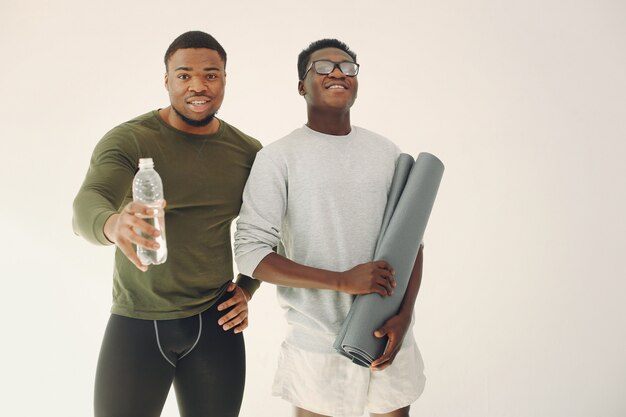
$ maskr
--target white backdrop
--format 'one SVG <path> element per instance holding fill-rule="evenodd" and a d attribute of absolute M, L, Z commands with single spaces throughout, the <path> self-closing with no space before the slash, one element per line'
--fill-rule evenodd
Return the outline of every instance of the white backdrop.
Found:
<path fill-rule="evenodd" d="M 226 98 L 219 116 L 268 144 L 305 122 L 305 103 L 297 93 L 296 56 L 309 42 L 325 36 L 341 38 L 357 52 L 362 66 L 359 97 L 353 110 L 353 123 L 384 134 L 410 153 L 428 151 L 441 157 L 447 168 L 426 236 L 424 281 L 417 303 L 415 333 L 424 357 L 428 380 L 425 392 L 412 409 L 412 416 L 447 417 L 589 417 L 626 415 L 626 304 L 623 300 L 626 290 L 626 168 L 626 3 L 617 0 L 441 1 L 356 1 L 331 2 L 261 1 L 203 2 L 126 1 L 1 1 L 0 6 L 0 156 L 2 255 L 1 416 L 91 416 L 94 370 L 110 305 L 113 248 L 96 247 L 71 234 L 71 202 L 83 178 L 93 146 L 108 129 L 139 114 L 167 105 L 162 57 L 169 43 L 183 31 L 198 29 L 213 34 L 229 52 Z M 251 304 L 251 327 L 246 332 L 248 375 L 241 416 L 289 416 L 290 406 L 269 394 L 284 324 L 271 285 L 264 285 Z M 162 415 L 178 416 L 172 394 Z"/>

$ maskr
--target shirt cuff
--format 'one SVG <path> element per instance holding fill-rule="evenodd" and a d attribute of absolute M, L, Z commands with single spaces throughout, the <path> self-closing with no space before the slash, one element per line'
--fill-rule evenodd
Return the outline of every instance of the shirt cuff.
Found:
<path fill-rule="evenodd" d="M 235 281 L 238 286 L 242 288 L 247 290 L 252 298 L 253 295 L 259 287 L 261 283 L 261 281 L 239 273 Z"/>

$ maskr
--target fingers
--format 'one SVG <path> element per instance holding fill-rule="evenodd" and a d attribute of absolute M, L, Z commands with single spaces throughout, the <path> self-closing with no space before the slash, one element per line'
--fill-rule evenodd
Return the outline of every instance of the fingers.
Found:
<path fill-rule="evenodd" d="M 396 270 L 390 265 L 385 261 L 375 261 L 374 264 L 378 270 L 381 276 L 386 278 L 390 282 L 392 286 L 396 287 L 396 280 L 393 276 L 396 274 Z"/>
<path fill-rule="evenodd" d="M 247 317 L 248 315 L 248 311 L 247 300 L 243 292 L 235 283 L 231 282 L 227 288 L 228 292 L 234 292 L 234 296 L 217 306 L 218 311 L 222 311 L 232 307 L 232 309 L 218 320 L 218 325 L 222 326 L 223 330 L 227 331 L 234 327 L 234 333 L 238 333 L 244 330 L 248 325 Z"/>
<path fill-rule="evenodd" d="M 389 296 L 392 295 L 393 291 L 392 285 L 390 281 L 388 279 L 380 278 L 380 277 L 376 279 L 376 283 L 382 291 L 381 295 L 385 296 Z"/>
<path fill-rule="evenodd" d="M 247 310 L 247 308 L 243 308 L 239 305 L 232 309 L 226 314 L 219 319 L 218 320 L 218 324 L 221 326 L 227 323 L 239 315 L 242 311 Z M 227 330 L 226 327 L 225 330 Z"/>
<path fill-rule="evenodd" d="M 241 326 L 243 322 L 247 319 L 247 313 L 248 311 L 247 306 L 241 305 L 243 304 L 239 304 L 218 320 L 218 325 L 222 326 L 223 330 L 227 331 L 236 326 Z M 247 326 L 246 324 L 241 330 Z"/>
<path fill-rule="evenodd" d="M 368 262 L 360 264 L 341 274 L 342 280 L 340 290 L 352 294 L 360 294 L 377 293 L 383 297 L 393 294 L 393 289 L 396 285 L 396 281 L 393 275 L 395 273 L 389 264 L 384 261 L 377 261 L 373 262 Z"/>
<path fill-rule="evenodd" d="M 391 356 L 390 341 L 388 341 L 384 351 L 382 355 L 371 363 L 370 366 L 373 369 L 377 369 L 382 365 L 386 363 L 390 358 Z"/>
<path fill-rule="evenodd" d="M 389 358 L 384 355 L 382 355 L 382 356 L 378 358 L 370 364 L 370 368 L 371 368 L 374 370 L 380 370 L 381 365 L 385 364 L 388 360 Z"/>
<path fill-rule="evenodd" d="M 374 336 L 378 338 L 388 337 L 387 344 L 383 353 L 379 358 L 372 362 L 371 367 L 374 370 L 380 370 L 384 369 L 392 364 L 401 347 L 404 336 L 406 333 L 408 324 L 410 320 L 402 316 L 397 315 L 390 318 L 378 329 L 374 332 Z"/>
<path fill-rule="evenodd" d="M 148 271 L 148 266 L 142 264 L 138 257 L 136 252 L 134 248 L 131 244 L 118 244 L 118 247 L 127 258 L 140 270 L 144 272 Z"/>
<path fill-rule="evenodd" d="M 385 297 L 389 295 L 387 288 L 383 285 L 382 280 L 380 282 L 378 281 L 374 282 L 370 291 L 370 292 L 379 294 L 381 297 Z"/>
<path fill-rule="evenodd" d="M 127 240 L 134 244 L 150 249 L 157 250 L 159 245 L 152 239 L 159 237 L 161 233 L 158 229 L 146 221 L 145 219 L 153 218 L 159 215 L 159 210 L 136 202 L 131 202 L 125 206 L 116 222 L 115 229 L 115 234 L 118 240 Z"/>
<path fill-rule="evenodd" d="M 370 367 L 374 370 L 382 370 L 391 365 L 400 347 L 396 339 L 390 335 L 388 342 L 382 355 L 371 363 Z M 385 329 L 383 334 L 383 329 L 379 329 L 374 333 L 376 337 L 380 337 L 387 333 L 387 330 Z M 382 335 L 378 336 L 377 333 Z"/>
<path fill-rule="evenodd" d="M 124 227 L 117 231 L 118 243 L 128 242 L 151 250 L 157 250 L 160 246 L 156 240 L 145 233 L 142 229 L 148 230 L 155 229 L 147 223 L 139 219 L 133 220 L 137 222 L 137 227 L 132 226 Z M 155 238 L 158 237 L 158 229 L 157 232 Z M 137 231 L 141 230 L 141 232 Z"/>
<path fill-rule="evenodd" d="M 250 293 L 247 289 L 240 287 L 235 283 L 234 282 L 230 282 L 227 288 L 226 292 L 231 292 L 237 289 L 245 299 L 246 301 L 250 301 L 251 297 Z"/>
<path fill-rule="evenodd" d="M 146 220 L 151 218 L 163 216 L 163 208 L 166 206 L 164 201 L 157 207 L 152 207 L 136 202 L 131 202 L 126 205 L 120 213 L 110 216 L 104 227 L 104 231 L 107 238 L 116 245 L 125 256 L 139 269 L 145 271 L 149 268 L 141 263 L 136 253 L 136 249 L 133 245 L 151 250 L 158 250 L 160 246 L 154 239 L 160 236 L 161 232 Z"/>
<path fill-rule="evenodd" d="M 374 262 L 377 268 L 382 269 L 389 271 L 392 275 L 395 274 L 395 271 L 391 265 L 385 261 L 380 260 Z"/>
<path fill-rule="evenodd" d="M 126 229 L 132 231 L 136 236 L 140 236 L 141 233 L 154 238 L 161 236 L 161 231 L 145 220 L 147 219 L 151 219 L 162 214 L 158 208 L 150 207 L 139 203 L 133 202 L 126 205 L 123 210 L 118 221 L 118 228 L 121 230 Z"/>
<path fill-rule="evenodd" d="M 246 317 L 242 323 L 234 329 L 234 333 L 239 333 L 241 332 L 248 327 L 248 318 Z"/>
<path fill-rule="evenodd" d="M 240 291 L 235 291 L 234 295 L 230 298 L 222 303 L 217 307 L 218 311 L 222 311 L 227 309 L 243 301 L 245 301 L 245 297 L 243 295 Z M 235 284 L 231 282 L 228 287 L 227 290 L 229 293 L 238 288 Z M 231 286 L 234 286 L 231 291 Z"/>
<path fill-rule="evenodd" d="M 377 269 L 374 275 L 374 283 L 376 292 L 383 296 L 389 296 L 393 294 L 393 288 L 397 285 L 392 273 L 386 269 Z"/>
<path fill-rule="evenodd" d="M 383 325 L 384 326 L 379 329 L 378 329 L 374 332 L 374 336 L 378 338 L 381 338 L 385 336 L 388 332 L 387 326 Z"/>
<path fill-rule="evenodd" d="M 144 218 L 149 218 L 154 217 L 159 214 L 159 210 L 163 210 L 164 204 L 162 202 L 160 207 L 156 207 L 150 206 L 134 201 L 129 203 L 124 207 L 123 212 Z"/>
<path fill-rule="evenodd" d="M 393 352 L 395 353 L 388 355 L 385 354 L 371 363 L 370 367 L 375 371 L 381 371 L 388 367 L 392 364 L 395 359 L 397 352 Z"/>

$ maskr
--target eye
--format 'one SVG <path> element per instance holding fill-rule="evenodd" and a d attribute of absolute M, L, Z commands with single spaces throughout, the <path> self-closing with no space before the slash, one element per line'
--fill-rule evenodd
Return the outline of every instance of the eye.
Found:
<path fill-rule="evenodd" d="M 217 74 L 208 74 L 207 77 L 207 79 L 216 79 L 218 78 Z"/>
<path fill-rule="evenodd" d="M 189 75 L 187 74 L 181 74 L 177 75 L 177 78 L 182 80 L 186 80 L 189 79 Z"/>

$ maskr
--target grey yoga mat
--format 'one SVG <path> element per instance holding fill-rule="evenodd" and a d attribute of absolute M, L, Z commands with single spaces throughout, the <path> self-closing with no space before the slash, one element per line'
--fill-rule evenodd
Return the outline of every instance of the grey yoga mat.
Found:
<path fill-rule="evenodd" d="M 348 357 L 356 364 L 367 367 L 383 353 L 387 342 L 387 338 L 376 338 L 373 334 L 384 322 L 398 311 L 404 296 L 414 264 L 444 171 L 443 163 L 431 153 L 420 153 L 416 161 L 408 154 L 401 154 L 398 160 L 391 187 L 375 252 L 374 259 L 387 261 L 396 271 L 395 278 L 397 284 L 391 296 L 383 297 L 377 294 L 357 295 L 333 347 L 340 353 Z"/>

